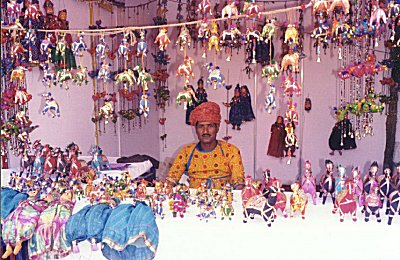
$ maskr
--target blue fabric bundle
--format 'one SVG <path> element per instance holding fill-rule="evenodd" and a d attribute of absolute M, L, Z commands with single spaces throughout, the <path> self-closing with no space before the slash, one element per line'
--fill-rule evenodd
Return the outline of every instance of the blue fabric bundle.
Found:
<path fill-rule="evenodd" d="M 24 200 L 28 198 L 28 194 L 19 192 L 13 189 L 5 187 L 6 188 L 1 188 L 1 219 L 2 221 L 11 213 L 15 210 L 18 205 L 19 201 Z"/>

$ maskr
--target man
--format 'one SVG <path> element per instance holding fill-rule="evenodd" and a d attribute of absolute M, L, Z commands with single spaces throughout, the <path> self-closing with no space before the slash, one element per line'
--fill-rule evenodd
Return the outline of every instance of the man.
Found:
<path fill-rule="evenodd" d="M 198 188 L 202 183 L 211 181 L 215 188 L 219 189 L 227 182 L 236 185 L 244 183 L 244 170 L 239 149 L 234 145 L 215 139 L 219 130 L 221 120 L 220 109 L 219 105 L 213 102 L 204 102 L 194 109 L 190 115 L 190 123 L 195 129 L 199 142 L 185 146 L 178 154 L 167 176 L 167 180 L 177 184 L 184 173 L 189 176 L 189 183 L 191 188 Z"/>

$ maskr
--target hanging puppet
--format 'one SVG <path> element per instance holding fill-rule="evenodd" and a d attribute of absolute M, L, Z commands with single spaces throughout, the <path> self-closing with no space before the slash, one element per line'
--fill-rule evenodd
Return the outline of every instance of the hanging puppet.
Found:
<path fill-rule="evenodd" d="M 282 116 L 278 116 L 276 122 L 272 125 L 271 126 L 271 134 L 267 152 L 267 155 L 279 158 L 283 158 L 284 157 L 285 145 L 285 137 L 286 135 L 284 122 Z"/>
<path fill-rule="evenodd" d="M 211 35 L 211 32 L 208 26 L 208 23 L 204 20 L 202 20 L 198 26 L 198 39 L 201 43 L 203 52 L 202 57 L 202 58 L 206 58 L 206 53 L 208 40 Z"/>
<path fill-rule="evenodd" d="M 200 105 L 200 104 L 208 101 L 207 98 L 207 93 L 204 87 L 204 83 L 203 78 L 200 78 L 197 82 L 198 89 L 197 87 L 196 93 L 197 101 L 196 106 Z"/>
<path fill-rule="evenodd" d="M 296 156 L 294 154 L 295 150 L 299 148 L 298 141 L 298 139 L 294 132 L 295 131 L 295 127 L 293 123 L 292 122 L 288 122 L 285 128 L 286 134 L 285 141 L 285 145 L 286 157 L 289 157 L 287 164 L 290 164 L 291 162 L 291 158 Z"/>
<path fill-rule="evenodd" d="M 335 151 L 338 151 L 341 156 L 342 154 L 342 150 L 348 150 L 357 148 L 353 127 L 348 117 L 347 113 L 346 113 L 341 121 L 338 121 L 333 128 L 329 138 L 329 146 L 332 151 L 330 154 L 333 155 Z"/>
<path fill-rule="evenodd" d="M 42 114 L 45 115 L 49 111 L 53 118 L 57 116 L 58 117 L 60 117 L 60 111 L 58 102 L 53 98 L 51 93 L 49 92 L 41 95 L 45 98 L 45 105 L 42 110 Z"/>
<path fill-rule="evenodd" d="M 255 119 L 255 117 L 253 111 L 251 99 L 251 96 L 248 88 L 247 85 L 242 85 L 240 89 L 240 101 L 242 116 L 243 121 L 251 121 Z"/>
<path fill-rule="evenodd" d="M 240 131 L 241 129 L 241 124 L 243 123 L 243 119 L 242 108 L 241 99 L 240 94 L 241 96 L 241 90 L 239 84 L 235 87 L 234 94 L 232 98 L 230 103 L 224 103 L 225 107 L 230 107 L 229 118 L 228 123 L 233 125 L 231 129 Z"/>
<path fill-rule="evenodd" d="M 193 110 L 197 104 L 198 99 L 196 98 L 196 94 L 194 89 L 192 85 L 187 85 L 187 89 L 188 95 L 192 96 L 188 99 L 192 102 L 186 101 L 183 102 L 187 102 L 186 107 L 186 114 L 185 121 L 187 125 L 191 125 L 190 122 L 190 115 Z M 181 101 L 180 99 L 179 103 L 179 105 Z"/>

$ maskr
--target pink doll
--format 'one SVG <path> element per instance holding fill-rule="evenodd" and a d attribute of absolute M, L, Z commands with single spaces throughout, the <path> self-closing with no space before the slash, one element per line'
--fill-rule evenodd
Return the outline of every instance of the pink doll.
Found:
<path fill-rule="evenodd" d="M 302 178 L 302 188 L 306 194 L 308 194 L 307 193 L 311 195 L 313 202 L 314 205 L 316 205 L 316 180 L 314 176 L 312 174 L 311 164 L 310 161 L 307 160 L 305 163 L 305 172 Z"/>

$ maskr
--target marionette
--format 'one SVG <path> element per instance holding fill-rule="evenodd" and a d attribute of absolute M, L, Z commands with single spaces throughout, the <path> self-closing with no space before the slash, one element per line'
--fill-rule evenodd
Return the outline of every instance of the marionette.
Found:
<path fill-rule="evenodd" d="M 60 111 L 58 102 L 53 98 L 51 93 L 49 92 L 45 94 L 42 94 L 43 97 L 45 97 L 45 104 L 42 110 L 42 114 L 45 115 L 49 111 L 53 118 L 57 116 L 58 117 L 60 117 Z"/>
<path fill-rule="evenodd" d="M 324 206 L 328 195 L 330 193 L 333 204 L 335 201 L 335 180 L 333 174 L 333 167 L 334 169 L 333 163 L 331 160 L 327 159 L 325 162 L 326 171 L 322 176 L 320 180 L 320 193 L 319 197 L 321 198 L 322 196 L 323 200 L 322 203 Z"/>
<path fill-rule="evenodd" d="M 184 59 L 184 60 L 183 64 L 179 65 L 179 66 L 176 73 L 176 77 L 182 77 L 182 75 L 185 79 L 185 85 L 189 84 L 190 78 L 191 76 L 193 80 L 195 76 L 193 71 L 192 64 L 194 64 L 194 62 L 192 58 L 188 56 L 187 55 Z"/>
<path fill-rule="evenodd" d="M 73 198 L 73 191 L 66 189 L 68 190 L 62 190 L 59 199 L 55 197 L 59 194 L 48 194 L 49 200 L 48 198 L 49 205 L 40 215 L 34 236 L 29 241 L 28 248 L 30 257 L 35 258 L 46 258 L 51 256 L 57 258 L 65 257 L 72 251 L 66 239 L 66 225 L 72 213 L 74 207 L 75 201 Z"/>
<path fill-rule="evenodd" d="M 363 184 L 362 179 L 360 173 L 360 168 L 358 165 L 357 167 L 353 167 L 352 172 L 352 180 L 354 184 L 353 188 L 354 188 L 353 192 L 355 197 L 358 202 L 358 206 L 359 204 L 360 208 L 363 204 L 363 197 L 362 199 L 363 193 Z"/>
<path fill-rule="evenodd" d="M 179 213 L 179 215 L 182 219 L 184 217 L 184 213 L 186 213 L 186 203 L 184 199 L 180 193 L 176 193 L 173 198 L 172 211 L 173 217 L 175 218 Z"/>
<path fill-rule="evenodd" d="M 201 205 L 199 205 L 200 211 L 201 212 L 197 215 L 200 219 L 201 220 L 205 219 L 206 223 L 208 223 L 208 220 L 211 218 L 216 218 L 216 213 L 213 205 L 211 204 L 213 203 L 201 203 Z"/>
<path fill-rule="evenodd" d="M 368 174 L 364 176 L 363 181 L 364 185 L 372 180 L 377 181 L 377 174 L 379 170 L 379 167 L 377 161 L 374 161 L 370 166 L 370 168 Z M 367 192 L 369 192 L 368 190 Z"/>
<path fill-rule="evenodd" d="M 308 199 L 307 195 L 306 195 L 298 182 L 294 182 L 296 183 L 291 184 L 291 188 L 293 192 L 293 193 L 290 198 L 290 206 L 291 210 L 290 217 L 293 218 L 295 212 L 298 211 L 302 214 L 302 219 L 305 219 L 305 211 L 308 203 Z"/>
<path fill-rule="evenodd" d="M 164 219 L 165 215 L 163 203 L 166 199 L 164 195 L 159 193 L 156 193 L 154 192 L 151 197 L 152 201 L 151 205 L 154 213 L 155 217 L 159 217 L 162 219 Z"/>
<path fill-rule="evenodd" d="M 12 254 L 17 255 L 22 248 L 22 242 L 30 240 L 34 234 L 41 213 L 47 206 L 47 202 L 43 200 L 38 199 L 39 191 L 39 187 L 34 187 L 28 192 L 29 196 L 26 200 L 20 201 L 16 209 L 5 218 L 3 226 L 2 235 L 3 240 L 6 245 L 6 250 L 2 257 L 4 259 L 8 258 Z"/>
<path fill-rule="evenodd" d="M 202 42 L 201 43 L 203 51 L 202 58 L 206 58 L 206 52 L 208 40 L 211 35 L 211 33 L 207 23 L 206 20 L 202 20 L 198 26 L 198 40 Z"/>
<path fill-rule="evenodd" d="M 186 90 L 187 94 L 185 94 L 190 97 L 187 97 L 185 96 L 183 100 L 184 100 L 184 110 L 186 110 L 186 114 L 185 121 L 187 125 L 190 125 L 190 120 L 189 120 L 191 112 L 192 112 L 196 105 L 198 100 L 197 99 L 194 89 L 192 85 L 187 85 Z M 182 99 L 181 97 L 178 104 L 180 104 Z M 178 97 L 181 96 L 182 95 L 178 95 Z M 178 100 L 178 98 L 177 97 L 177 102 Z"/>
<path fill-rule="evenodd" d="M 235 24 L 231 24 L 227 30 L 224 30 L 220 37 L 220 41 L 221 45 L 226 47 L 227 56 L 226 61 L 230 61 L 231 59 L 232 53 L 232 49 L 236 46 L 237 46 L 239 40 L 241 36 L 241 33 Z"/>
<path fill-rule="evenodd" d="M 177 47 L 179 44 L 180 50 L 180 51 L 184 51 L 185 48 L 190 48 L 191 44 L 192 41 L 191 36 L 187 27 L 186 26 L 182 26 L 180 32 L 180 33 L 178 36 L 178 38 L 175 44 Z"/>
<path fill-rule="evenodd" d="M 85 33 L 81 32 L 78 34 L 78 38 L 74 43 L 73 41 L 72 46 L 71 48 L 74 55 L 77 56 L 82 57 L 83 55 L 83 51 L 86 51 L 87 49 L 87 45 L 84 40 L 84 34 Z"/>
<path fill-rule="evenodd" d="M 248 88 L 247 85 L 242 85 L 240 89 L 240 101 L 241 111 L 243 119 L 243 121 L 251 121 L 255 119 L 255 118 L 252 107 L 251 96 Z"/>
<path fill-rule="evenodd" d="M 160 28 L 159 32 L 156 38 L 155 39 L 154 43 L 159 45 L 159 50 L 161 51 L 165 51 L 167 47 L 170 42 L 170 40 L 167 34 L 167 28 L 165 27 L 161 27 L 163 28 Z"/>
<path fill-rule="evenodd" d="M 83 82 L 86 86 L 87 85 L 89 81 L 88 81 L 87 77 L 88 78 L 87 72 L 88 68 L 86 67 L 84 67 L 78 66 L 77 70 L 73 78 L 73 82 L 77 84 L 78 86 L 82 86 Z"/>
<path fill-rule="evenodd" d="M 100 147 L 96 145 L 92 145 L 90 152 L 92 159 L 90 163 L 91 168 L 97 170 L 97 174 L 99 178 L 100 176 L 100 172 L 106 170 L 111 170 L 110 164 L 105 156 L 104 154 L 103 156 L 103 151 Z"/>
<path fill-rule="evenodd" d="M 197 86 L 196 95 L 197 99 L 196 106 L 197 106 L 203 103 L 208 101 L 207 98 L 207 93 L 204 87 L 204 82 L 203 78 L 200 78 L 197 82 Z"/>
<path fill-rule="evenodd" d="M 232 202 L 229 201 L 228 197 L 223 196 L 225 197 L 222 198 L 221 209 L 221 216 L 222 214 L 221 220 L 224 220 L 225 218 L 225 217 L 230 220 L 232 220 L 232 217 L 234 213 L 234 208 L 233 210 Z"/>
<path fill-rule="evenodd" d="M 67 15 L 68 13 L 66 9 L 65 9 L 58 11 L 58 20 L 57 18 L 58 24 L 58 29 L 65 30 L 69 30 L 69 22 L 67 19 Z M 73 41 L 72 42 L 72 38 L 71 34 L 66 34 L 65 37 L 66 43 L 67 41 L 68 48 L 70 47 Z"/>
<path fill-rule="evenodd" d="M 248 57 L 247 60 L 250 64 L 250 62 L 254 64 L 256 63 L 257 52 L 258 46 L 261 41 L 261 33 L 256 29 L 254 23 L 251 27 L 247 28 L 246 35 L 246 39 L 247 47 L 246 49 L 248 53 Z"/>
<path fill-rule="evenodd" d="M 201 0 L 199 4 L 198 3 L 198 8 L 196 9 L 196 13 L 200 13 L 201 14 L 204 19 L 208 13 L 210 16 L 213 15 L 212 13 L 210 0 Z"/>
<path fill-rule="evenodd" d="M 273 81 L 277 79 L 280 73 L 280 69 L 279 64 L 274 61 L 272 61 L 272 63 L 262 68 L 261 77 L 263 78 L 267 77 L 267 82 L 268 84 L 272 84 Z"/>
<path fill-rule="evenodd" d="M 335 179 L 335 195 L 336 199 L 337 197 L 340 193 L 340 192 L 346 188 L 345 183 L 346 179 L 346 168 L 343 166 L 339 164 L 338 167 L 338 175 Z"/>
<path fill-rule="evenodd" d="M 307 193 L 311 195 L 313 202 L 314 205 L 316 205 L 316 180 L 314 176 L 312 175 L 311 162 L 307 160 L 305 163 L 305 170 L 302 180 L 301 186 L 304 192 L 307 194 Z"/>
<path fill-rule="evenodd" d="M 66 39 L 66 35 L 64 33 L 60 33 L 58 37 L 57 42 L 54 49 L 53 47 L 52 49 L 51 56 L 51 60 L 56 66 L 56 68 L 69 69 L 76 68 L 76 61 L 74 56 L 68 43 Z M 71 39 L 71 44 L 72 42 L 72 37 Z"/>
<path fill-rule="evenodd" d="M 289 158 L 287 162 L 287 164 L 290 164 L 291 163 L 291 159 L 292 157 L 296 157 L 294 154 L 295 150 L 299 148 L 298 143 L 298 139 L 294 132 L 295 131 L 295 127 L 293 123 L 292 122 L 288 122 L 285 128 L 286 135 L 285 138 L 285 152 L 286 152 L 285 156 Z"/>
<path fill-rule="evenodd" d="M 278 116 L 276 121 L 275 123 L 271 125 L 271 131 L 270 129 L 271 134 L 267 152 L 267 155 L 279 158 L 283 158 L 284 157 L 285 145 L 285 137 L 286 133 L 285 131 L 285 127 L 282 116 Z"/>
<path fill-rule="evenodd" d="M 338 151 L 341 156 L 342 154 L 342 149 L 348 150 L 357 148 L 357 145 L 356 145 L 354 133 L 352 125 L 348 117 L 347 113 L 346 113 L 343 120 L 337 122 L 333 128 L 329 138 L 329 146 L 332 151 L 329 155 L 334 155 L 334 151 Z"/>
<path fill-rule="evenodd" d="M 258 17 L 256 18 L 260 19 L 261 15 L 259 6 L 256 4 L 254 0 L 250 1 L 245 1 L 244 3 L 243 12 L 246 13 L 247 17 L 254 18 Z"/>
<path fill-rule="evenodd" d="M 368 222 L 371 214 L 376 216 L 377 222 L 381 222 L 381 220 L 379 210 L 382 205 L 380 196 L 379 191 L 379 185 L 375 182 L 371 187 L 370 193 L 366 196 L 365 201 L 365 222 Z"/>
<path fill-rule="evenodd" d="M 235 88 L 234 92 L 234 96 L 232 98 L 230 103 L 224 103 L 225 106 L 230 108 L 229 115 L 229 124 L 232 124 L 232 129 L 240 131 L 241 129 L 241 125 L 243 122 L 242 108 L 241 104 L 240 93 L 240 88 L 239 83 Z"/>
<path fill-rule="evenodd" d="M 214 21 L 215 22 L 211 22 L 210 36 L 208 42 L 208 51 L 211 51 L 212 47 L 214 47 L 216 53 L 220 51 L 219 43 L 219 39 L 218 24 Z"/>

